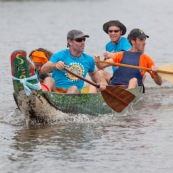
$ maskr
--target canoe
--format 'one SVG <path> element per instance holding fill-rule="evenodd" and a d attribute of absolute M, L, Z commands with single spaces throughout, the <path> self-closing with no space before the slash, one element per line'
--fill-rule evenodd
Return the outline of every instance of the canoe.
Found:
<path fill-rule="evenodd" d="M 92 93 L 68 94 L 52 92 L 42 91 L 39 80 L 35 74 L 35 71 L 32 63 L 26 57 L 28 56 L 24 50 L 16 50 L 11 55 L 11 69 L 13 82 L 13 86 L 14 90 L 13 93 L 14 99 L 18 107 L 22 113 L 28 121 L 32 120 L 41 122 L 45 122 L 55 117 L 55 115 L 63 113 L 74 114 L 87 114 L 95 116 L 115 113 L 115 111 L 108 106 L 103 98 L 101 93 Z M 137 102 L 141 97 L 143 92 L 143 87 L 139 87 L 131 90 L 128 90 L 136 96 L 133 102 L 133 104 Z"/>

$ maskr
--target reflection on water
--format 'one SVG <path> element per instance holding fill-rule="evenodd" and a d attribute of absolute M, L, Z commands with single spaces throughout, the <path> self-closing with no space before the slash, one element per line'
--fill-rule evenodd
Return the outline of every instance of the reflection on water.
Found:
<path fill-rule="evenodd" d="M 9 147 L 17 152 L 8 157 L 14 163 L 20 163 L 18 166 L 18 170 L 22 172 L 30 167 L 29 162 L 34 163 L 34 165 L 40 165 L 40 160 L 42 160 L 42 163 L 47 165 L 46 168 L 47 170 L 49 166 L 54 165 L 54 170 L 61 165 L 65 165 L 69 162 L 74 162 L 77 160 L 85 160 L 85 155 L 79 155 L 80 151 L 90 150 L 94 150 L 95 147 L 90 144 L 90 141 L 95 140 L 100 138 L 101 132 L 93 129 L 88 126 L 77 125 L 73 124 L 68 124 L 68 126 L 61 126 L 57 128 L 56 126 L 31 127 L 28 129 L 22 129 L 16 132 L 13 138 L 14 143 Z M 42 156 L 39 156 L 41 152 Z M 47 160 L 49 162 L 46 164 Z M 37 169 L 34 171 L 38 171 Z"/>
<path fill-rule="evenodd" d="M 158 171 L 159 167 L 170 164 L 169 160 L 163 162 L 162 158 L 166 155 L 170 156 L 172 150 L 166 151 L 164 147 L 163 141 L 167 140 L 167 146 L 170 147 L 172 140 L 172 133 L 163 127 L 162 117 L 152 116 L 154 117 L 146 116 L 136 115 L 134 116 L 119 116 L 112 118 L 117 121 L 112 125 L 106 121 L 106 117 L 103 117 L 103 121 L 97 118 L 97 122 L 93 119 L 86 123 L 68 123 L 64 125 L 51 125 L 22 127 L 16 131 L 10 141 L 8 159 L 6 171 L 8 169 L 8 165 L 13 165 L 9 167 L 20 172 L 24 171 L 29 172 L 35 171 L 40 172 L 52 171 L 58 169 L 62 171 L 68 172 L 69 170 L 89 172 L 95 169 L 99 172 L 104 172 L 108 170 L 112 171 L 118 169 L 120 172 L 124 170 L 128 167 L 131 171 L 139 170 L 139 172 L 144 169 L 148 171 L 153 170 Z M 43 166 L 45 170 L 39 171 Z M 148 156 L 152 153 L 151 157 Z"/>

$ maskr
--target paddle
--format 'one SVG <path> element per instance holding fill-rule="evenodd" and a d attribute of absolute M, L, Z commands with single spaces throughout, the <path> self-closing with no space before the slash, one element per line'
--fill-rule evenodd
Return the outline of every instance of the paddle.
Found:
<path fill-rule="evenodd" d="M 173 83 L 173 64 L 167 64 L 167 65 L 160 67 L 159 68 L 157 71 L 158 73 L 162 78 L 163 79 L 168 81 L 172 83 Z M 100 63 L 104 63 L 109 64 L 113 66 L 121 66 L 130 68 L 141 69 L 149 71 L 153 71 L 151 70 L 153 69 L 144 67 L 129 65 L 127 64 L 115 63 L 104 61 L 97 61 Z M 171 71 L 168 71 L 169 70 Z"/>
<path fill-rule="evenodd" d="M 166 80 L 172 83 L 173 83 L 173 64 L 169 64 L 159 67 L 159 71 L 158 72 L 161 77 L 162 77 L 162 79 Z M 159 72 L 160 71 L 162 70 L 162 72 Z M 168 70 L 170 71 L 167 71 Z M 166 72 L 163 72 L 164 71 Z"/>
<path fill-rule="evenodd" d="M 119 112 L 123 111 L 135 98 L 135 95 L 128 91 L 122 88 L 115 86 L 107 86 L 105 90 L 103 91 L 101 91 L 102 96 L 108 106 L 112 108 L 114 111 Z M 100 88 L 101 87 L 97 84 L 84 78 L 81 76 L 74 73 L 70 70 L 66 68 L 64 70 L 76 77 L 96 87 L 96 88 Z"/>

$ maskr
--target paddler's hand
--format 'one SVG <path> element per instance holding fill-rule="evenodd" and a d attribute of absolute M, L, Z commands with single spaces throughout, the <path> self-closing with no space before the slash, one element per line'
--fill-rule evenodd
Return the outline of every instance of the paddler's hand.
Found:
<path fill-rule="evenodd" d="M 99 85 L 101 87 L 97 88 L 101 91 L 105 90 L 107 85 L 108 84 L 106 84 L 102 82 L 100 82 Z"/>
<path fill-rule="evenodd" d="M 113 55 L 114 54 L 107 51 L 103 53 L 104 59 L 105 60 L 110 59 Z"/>
<path fill-rule="evenodd" d="M 151 67 L 153 73 L 157 75 L 157 73 L 158 67 L 154 66 Z"/>
<path fill-rule="evenodd" d="M 157 85 L 161 86 L 163 81 L 161 76 L 159 75 L 157 71 L 159 68 L 155 66 L 152 66 L 151 68 L 153 73 L 155 74 L 154 80 Z"/>
<path fill-rule="evenodd" d="M 96 54 L 94 54 L 93 57 L 95 61 L 96 64 L 99 60 L 100 62 L 100 56 Z"/>
<path fill-rule="evenodd" d="M 103 70 L 103 69 L 100 64 L 99 62 L 100 60 L 100 56 L 95 54 L 93 56 L 96 66 L 98 70 Z"/>
<path fill-rule="evenodd" d="M 64 62 L 60 61 L 55 64 L 55 65 L 58 70 L 63 70 L 66 66 Z"/>

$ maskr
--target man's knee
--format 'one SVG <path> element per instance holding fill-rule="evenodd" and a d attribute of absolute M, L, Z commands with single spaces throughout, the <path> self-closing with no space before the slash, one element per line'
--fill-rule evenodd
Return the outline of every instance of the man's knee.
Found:
<path fill-rule="evenodd" d="M 68 88 L 67 93 L 79 93 L 79 91 L 77 87 L 76 86 L 72 86 Z"/>
<path fill-rule="evenodd" d="M 133 78 L 129 80 L 131 81 L 130 82 L 134 83 L 135 84 L 136 83 L 137 85 L 138 81 L 137 78 Z"/>

